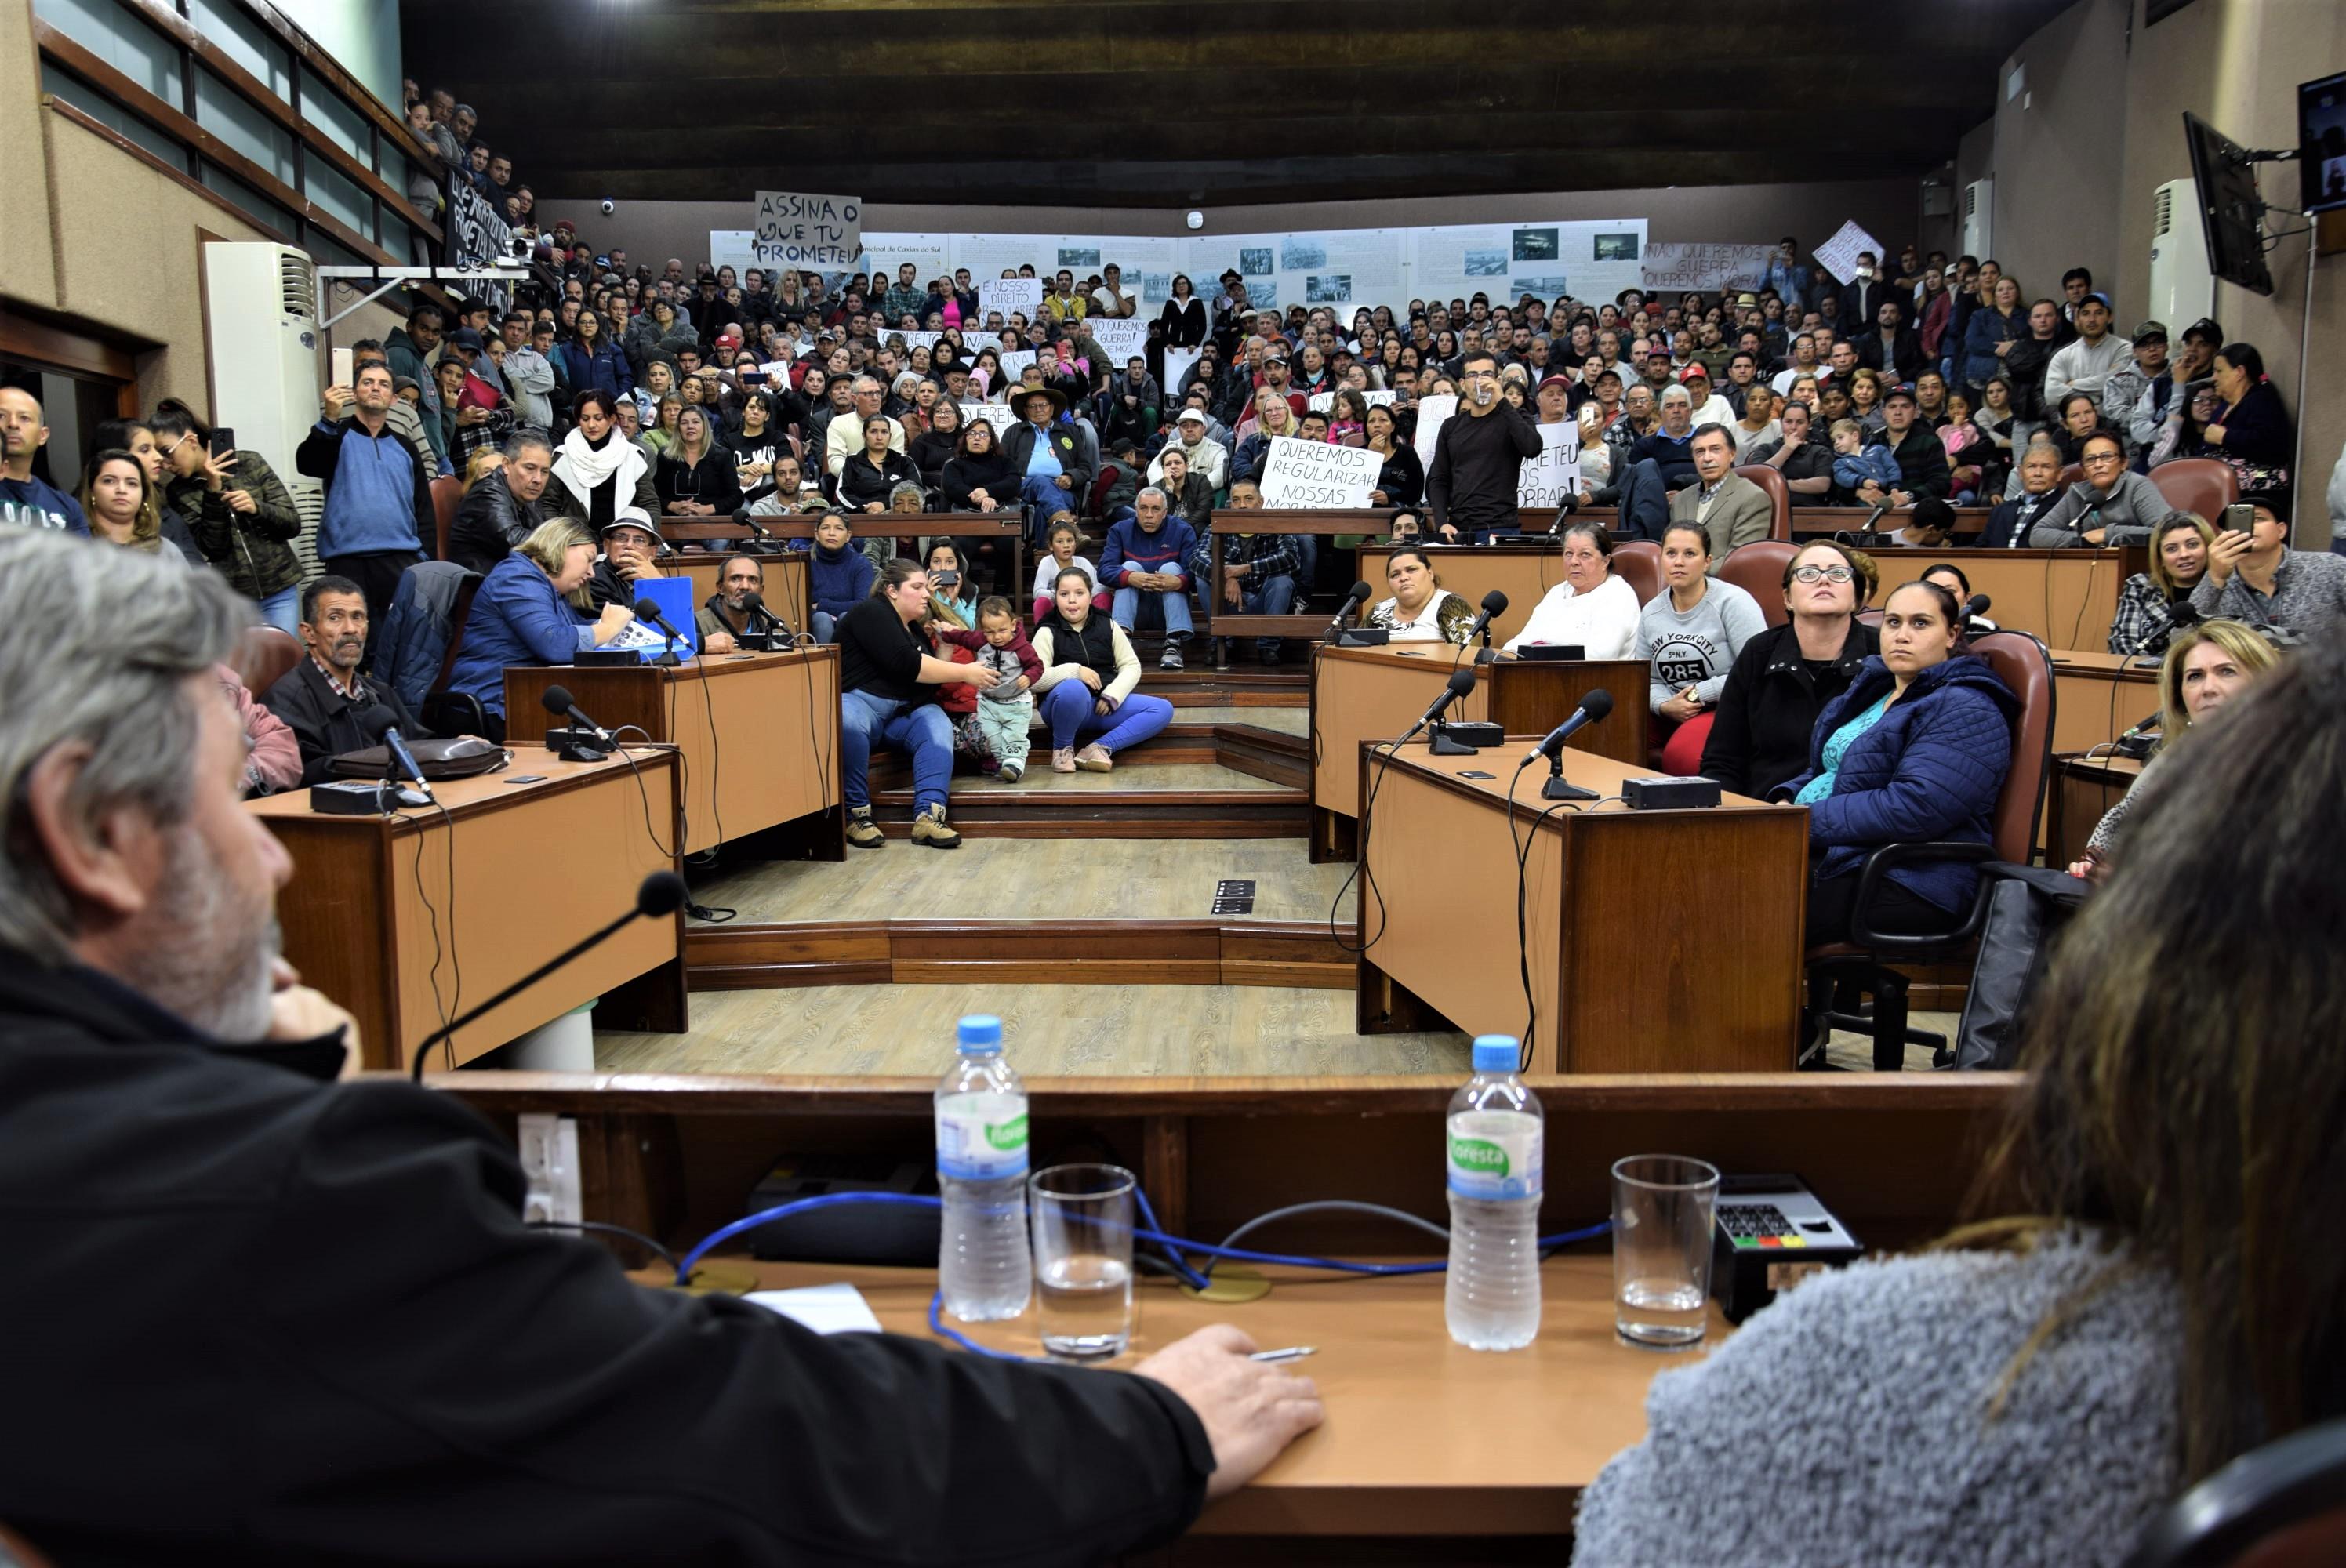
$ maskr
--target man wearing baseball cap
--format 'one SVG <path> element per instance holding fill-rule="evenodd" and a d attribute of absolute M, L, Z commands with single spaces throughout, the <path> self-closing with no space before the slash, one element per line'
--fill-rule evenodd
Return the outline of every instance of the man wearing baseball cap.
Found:
<path fill-rule="evenodd" d="M 2074 306 L 2073 320 L 2079 337 L 2053 353 L 2047 365 L 2044 407 L 2055 411 L 2069 394 L 2085 392 L 2099 403 L 2110 373 L 2125 366 L 2132 356 L 2131 345 L 2110 331 L 2113 315 L 2107 294 L 2089 292 Z"/>
<path fill-rule="evenodd" d="M 1538 412 L 1537 423 L 1542 425 L 1554 425 L 1570 423 L 1572 382 L 1565 374 L 1552 372 L 1541 380 L 1536 388 L 1535 398 Z"/>
<path fill-rule="evenodd" d="M 1187 461 L 1189 473 L 1206 474 L 1211 488 L 1220 491 L 1228 481 L 1229 452 L 1209 436 L 1206 413 L 1195 406 L 1184 407 L 1177 416 L 1175 433 L 1164 450 L 1181 450 Z M 1162 450 L 1150 463 L 1148 477 L 1152 484 L 1163 480 Z"/>
<path fill-rule="evenodd" d="M 2219 323 L 2204 316 L 2185 329 L 2177 341 L 2161 374 L 2153 378 L 2141 393 L 2125 427 L 2133 449 L 2138 452 L 2150 446 L 2190 382 L 2208 375 L 2214 355 L 2225 339 Z"/>
<path fill-rule="evenodd" d="M 1733 424 L 1739 417 L 1731 403 L 1722 395 L 1712 390 L 1708 372 L 1699 360 L 1688 363 L 1678 379 L 1687 389 L 1692 407 L 1692 428 L 1699 428 L 1708 423 Z"/>
<path fill-rule="evenodd" d="M 2103 424 L 2127 434 L 2136 409 L 2151 383 L 2166 373 L 2168 353 L 2168 336 L 2164 323 L 2147 319 L 2137 325 L 2130 338 L 2131 355 L 2127 361 L 2110 372 L 2104 386 L 2101 401 Z M 2135 443 L 2129 441 L 2129 453 L 2135 450 Z"/>
<path fill-rule="evenodd" d="M 1884 443 L 1900 466 L 1901 481 L 1897 486 L 1886 491 L 1871 480 L 1858 490 L 1858 500 L 1870 506 L 1887 504 L 1902 509 L 1925 497 L 1943 499 L 1949 489 L 1951 475 L 1945 452 L 1935 433 L 1917 421 L 1915 398 L 1911 386 L 1902 383 L 1891 389 L 1884 399 Z"/>

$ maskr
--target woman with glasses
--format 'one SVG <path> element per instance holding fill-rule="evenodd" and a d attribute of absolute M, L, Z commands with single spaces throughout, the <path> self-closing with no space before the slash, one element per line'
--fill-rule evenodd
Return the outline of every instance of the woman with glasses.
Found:
<path fill-rule="evenodd" d="M 1877 632 L 1854 618 L 1865 597 L 1864 565 L 1855 553 L 1835 543 L 1819 542 L 1801 548 L 1783 575 L 1783 593 L 1790 621 L 1748 638 L 1738 654 L 1719 697 L 1713 724 L 1702 754 L 1700 772 L 1733 793 L 1758 798 L 1805 770 L 1815 722 L 1828 703 L 1846 690 L 1859 666 L 1880 650 Z"/>
<path fill-rule="evenodd" d="M 2096 429 L 2079 443 L 2083 481 L 2072 486 L 2030 529 L 2030 548 L 2100 547 L 2148 543 L 2156 527 L 2177 512 L 2149 479 L 2127 468 L 2123 438 L 2108 429 Z"/>

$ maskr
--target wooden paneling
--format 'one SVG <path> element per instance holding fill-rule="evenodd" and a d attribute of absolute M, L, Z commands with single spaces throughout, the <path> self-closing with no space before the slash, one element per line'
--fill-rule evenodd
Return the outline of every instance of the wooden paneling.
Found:
<path fill-rule="evenodd" d="M 1223 922 L 1208 920 L 974 921 L 906 919 L 897 921 L 697 926 L 688 931 L 685 950 L 688 972 L 694 989 L 757 989 L 859 983 L 1029 983 L 1229 984 L 1343 989 L 1352 985 L 1352 961 L 1334 943 L 1324 922 Z"/>
<path fill-rule="evenodd" d="M 2093 759 L 2062 758 L 2055 762 L 2053 774 L 2045 834 L 2047 865 L 2064 870 L 2084 857 L 2086 844 L 2104 813 L 2123 797 L 2140 775 L 2142 764 L 2129 758 L 2104 757 Z"/>
<path fill-rule="evenodd" d="M 757 557 L 763 571 L 765 586 L 761 594 L 769 608 L 780 616 L 794 632 L 810 632 L 810 575 L 805 553 L 763 554 Z M 717 592 L 728 555 L 692 549 L 678 552 L 669 564 L 677 574 L 688 576 L 694 584 L 695 606 L 704 605 Z"/>
<path fill-rule="evenodd" d="M 2080 753 L 2107 744 L 2158 709 L 2157 660 L 2138 665 L 2121 656 L 2095 651 L 2071 650 L 2053 655 L 2055 691 L 2053 749 L 2057 753 Z"/>

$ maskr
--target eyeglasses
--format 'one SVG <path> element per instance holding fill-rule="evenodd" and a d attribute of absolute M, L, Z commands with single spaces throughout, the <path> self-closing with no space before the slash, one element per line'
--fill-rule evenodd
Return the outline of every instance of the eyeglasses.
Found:
<path fill-rule="evenodd" d="M 1830 582 L 1837 585 L 1851 582 L 1854 573 L 1846 565 L 1821 566 L 1809 565 L 1795 568 L 1792 574 L 1793 580 L 1805 585 L 1813 585 L 1821 581 Z"/>
<path fill-rule="evenodd" d="M 2084 465 L 2096 466 L 2119 463 L 2123 459 L 2116 453 L 2105 452 L 2100 453 L 2086 454 L 2080 459 Z"/>

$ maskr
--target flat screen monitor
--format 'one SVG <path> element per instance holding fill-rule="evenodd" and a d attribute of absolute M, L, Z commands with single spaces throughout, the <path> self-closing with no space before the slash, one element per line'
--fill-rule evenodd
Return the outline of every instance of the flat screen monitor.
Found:
<path fill-rule="evenodd" d="M 2274 286 L 2264 258 L 2261 222 L 2264 205 L 2257 187 L 2255 166 L 2239 147 L 2187 110 L 2183 117 L 2211 273 L 2218 279 L 2259 294 L 2271 295 Z"/>
<path fill-rule="evenodd" d="M 2346 72 L 2300 85 L 2298 90 L 2301 190 L 2300 208 L 2311 214 L 2346 208 Z"/>

